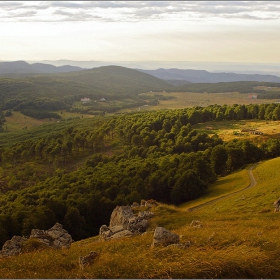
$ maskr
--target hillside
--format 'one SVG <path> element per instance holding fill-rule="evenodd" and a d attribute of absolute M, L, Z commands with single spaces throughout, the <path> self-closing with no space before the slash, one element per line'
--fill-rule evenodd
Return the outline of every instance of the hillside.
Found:
<path fill-rule="evenodd" d="M 273 203 L 278 197 L 278 176 L 275 168 L 280 168 L 280 159 L 276 158 L 259 164 L 253 171 L 258 185 L 251 189 L 193 212 L 187 212 L 183 209 L 163 204 L 151 209 L 156 215 L 149 221 L 147 233 L 139 236 L 108 241 L 99 241 L 97 236 L 86 239 L 73 243 L 70 249 L 58 250 L 50 249 L 37 251 L 30 243 L 29 252 L 10 258 L 0 260 L 0 273 L 3 278 L 96 278 L 100 279 L 109 278 L 119 279 L 152 278 L 203 279 L 203 278 L 244 279 L 264 278 L 269 279 L 278 278 L 279 272 L 279 260 L 280 246 L 278 234 L 280 228 L 279 213 L 273 211 Z M 158 226 L 162 226 L 180 235 L 180 243 L 189 242 L 190 246 L 184 249 L 175 247 L 163 247 L 151 248 L 153 237 L 153 230 Z M 228 187 L 232 193 L 232 185 L 236 181 L 235 188 L 241 188 L 248 185 L 249 181 L 247 173 L 242 170 L 218 180 L 212 187 L 212 193 L 217 191 L 227 193 Z M 81 270 L 78 264 L 78 257 L 87 255 L 91 251 L 96 251 L 99 255 L 93 264 Z M 212 199 L 211 196 L 205 195 L 203 200 Z M 199 226 L 191 226 L 194 219 Z M 197 203 L 193 201 L 189 205 Z"/>
<path fill-rule="evenodd" d="M 165 69 L 161 68 L 156 70 L 139 70 L 149 74 L 161 79 L 168 80 L 173 80 L 186 81 L 186 83 L 212 83 L 227 82 L 248 81 L 269 82 L 280 83 L 280 77 L 273 75 L 249 74 L 225 73 L 226 72 L 216 73 L 212 73 L 204 70 L 180 69 L 173 68 L 171 69 Z"/>
<path fill-rule="evenodd" d="M 122 67 L 114 66 L 107 66 L 92 69 L 60 74 L 39 76 L 18 79 L 4 78 L 0 79 L 0 97 L 2 101 L 5 98 L 33 98 L 35 97 L 62 98 L 66 96 L 74 96 L 80 94 L 102 94 L 109 95 L 122 94 L 131 95 L 145 91 L 152 90 L 162 90 L 171 85 L 150 75 L 134 70 Z"/>

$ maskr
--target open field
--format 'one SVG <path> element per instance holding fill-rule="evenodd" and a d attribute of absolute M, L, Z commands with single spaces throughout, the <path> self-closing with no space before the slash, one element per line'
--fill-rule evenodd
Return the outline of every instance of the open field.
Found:
<path fill-rule="evenodd" d="M 11 116 L 7 117 L 5 117 L 6 121 L 3 126 L 3 127 L 6 132 L 12 132 L 20 130 L 24 130 L 44 124 L 51 123 L 55 123 L 59 121 L 56 119 L 37 119 L 27 116 L 24 115 L 18 111 L 13 111 Z M 65 119 L 69 119 L 78 117 L 81 118 L 88 118 L 93 117 L 95 116 L 89 115 L 83 114 L 83 115 L 79 113 L 72 113 L 64 111 L 57 111 L 56 113 Z"/>
<path fill-rule="evenodd" d="M 278 101 L 278 99 L 276 100 L 258 99 L 248 98 L 249 94 L 241 94 L 237 92 L 227 93 L 202 93 L 180 92 L 173 92 L 169 93 L 165 92 L 152 92 L 147 93 L 143 93 L 144 95 L 153 96 L 157 94 L 164 96 L 173 96 L 177 98 L 166 100 L 159 100 L 159 104 L 156 106 L 149 106 L 149 109 L 179 109 L 189 107 L 199 106 L 204 107 L 208 106 L 212 104 L 222 105 L 227 104 L 227 105 L 240 104 L 248 105 L 251 104 L 255 104 L 272 103 Z"/>
<path fill-rule="evenodd" d="M 234 279 L 259 278 L 279 278 L 280 268 L 279 258 L 280 248 L 279 235 L 280 225 L 279 212 L 273 212 L 273 202 L 280 196 L 278 171 L 280 167 L 280 157 L 259 164 L 253 171 L 258 185 L 250 189 L 193 212 L 186 212 L 184 209 L 225 193 L 246 187 L 249 181 L 246 170 L 241 170 L 218 180 L 203 197 L 178 207 L 163 205 L 150 209 L 155 213 L 155 217 L 149 221 L 149 231 L 143 235 L 119 240 L 99 241 L 97 236 L 73 243 L 70 249 L 64 250 L 54 250 L 34 251 L 17 256 L 0 260 L 0 273 L 2 278 L 97 278 L 101 279 L 108 278 L 186 278 L 215 278 Z M 180 243 L 190 242 L 190 246 L 184 249 L 173 247 L 161 247 L 151 248 L 153 237 L 153 229 L 158 226 L 162 226 L 180 235 Z M 81 270 L 78 265 L 78 257 L 87 254 L 91 251 L 97 251 L 99 255 L 94 264 Z M 200 227 L 189 226 L 193 220 L 199 221 Z"/>
<path fill-rule="evenodd" d="M 216 134 L 225 141 L 233 140 L 234 138 L 239 139 L 259 140 L 261 139 L 265 140 L 268 137 L 279 137 L 280 133 L 280 121 L 275 121 L 253 120 L 241 120 L 239 121 L 227 121 L 200 123 L 193 126 L 195 130 L 196 128 L 200 132 L 205 132 L 209 134 Z M 263 135 L 255 135 L 248 132 L 241 132 L 242 129 L 256 130 L 263 133 Z M 206 127 L 211 127 L 211 130 L 206 129 Z"/>

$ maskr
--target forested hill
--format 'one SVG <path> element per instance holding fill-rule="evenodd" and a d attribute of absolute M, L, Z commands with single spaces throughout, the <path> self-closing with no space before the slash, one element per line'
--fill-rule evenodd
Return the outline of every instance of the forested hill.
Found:
<path fill-rule="evenodd" d="M 108 92 L 115 93 L 122 93 L 134 91 L 136 93 L 143 92 L 149 90 L 165 90 L 172 87 L 169 83 L 153 76 L 139 71 L 124 67 L 118 66 L 104 66 L 102 67 L 94 68 L 90 70 L 87 70 L 76 72 L 59 74 L 59 78 L 62 80 L 72 80 L 70 81 L 86 84 L 101 89 Z"/>
<path fill-rule="evenodd" d="M 168 83 L 152 76 L 138 71 L 127 68 L 115 66 L 107 66 L 105 67 L 95 68 L 90 70 L 86 70 L 68 73 L 58 74 L 50 74 L 25 78 L 14 79 L 8 78 L 0 78 L 0 100 L 2 101 L 6 98 L 10 99 L 17 98 L 22 98 L 31 99 L 40 97 L 55 98 L 61 98 L 73 96 L 78 96 L 79 94 L 106 95 L 124 94 L 127 95 L 153 90 L 165 90 L 172 86 Z"/>

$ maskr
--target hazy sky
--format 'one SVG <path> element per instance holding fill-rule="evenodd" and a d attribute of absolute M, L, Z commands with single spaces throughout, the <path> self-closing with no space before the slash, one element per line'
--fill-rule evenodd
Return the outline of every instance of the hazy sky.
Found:
<path fill-rule="evenodd" d="M 129 2 L 121 1 L 15 1 L 0 1 L 0 60 L 54 60 L 59 59 L 113 61 L 209 61 L 234 62 L 280 63 L 280 1 L 271 2 L 263 1 L 136 1 Z"/>

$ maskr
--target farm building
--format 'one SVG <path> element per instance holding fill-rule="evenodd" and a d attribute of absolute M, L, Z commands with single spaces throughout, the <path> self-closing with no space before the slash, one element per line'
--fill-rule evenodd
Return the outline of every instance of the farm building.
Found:
<path fill-rule="evenodd" d="M 90 98 L 81 98 L 81 102 L 85 103 L 90 102 Z"/>

